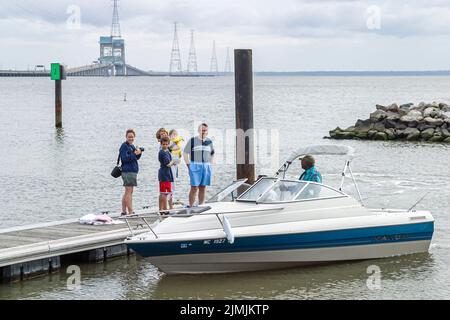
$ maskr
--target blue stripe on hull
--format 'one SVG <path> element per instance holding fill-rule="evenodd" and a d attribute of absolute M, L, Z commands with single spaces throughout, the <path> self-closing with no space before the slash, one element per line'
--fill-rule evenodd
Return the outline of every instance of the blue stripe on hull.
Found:
<path fill-rule="evenodd" d="M 434 222 L 426 222 L 413 224 L 338 230 L 302 233 L 245 237 L 236 237 L 234 244 L 229 244 L 225 238 L 188 241 L 133 243 L 127 245 L 143 257 L 176 255 L 185 254 L 216 253 L 249 252 L 254 251 L 263 251 L 318 248 L 362 245 L 425 240 L 431 240 L 433 234 L 434 226 Z"/>

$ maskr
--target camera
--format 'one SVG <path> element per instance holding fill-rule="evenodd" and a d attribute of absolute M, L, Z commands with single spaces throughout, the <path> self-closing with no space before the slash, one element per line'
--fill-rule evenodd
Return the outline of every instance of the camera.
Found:
<path fill-rule="evenodd" d="M 139 147 L 139 149 L 142 153 L 143 152 L 146 150 L 142 147 Z"/>

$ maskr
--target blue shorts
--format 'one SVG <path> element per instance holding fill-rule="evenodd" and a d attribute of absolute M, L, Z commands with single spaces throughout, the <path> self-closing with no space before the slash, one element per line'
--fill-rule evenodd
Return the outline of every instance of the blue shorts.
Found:
<path fill-rule="evenodd" d="M 190 182 L 191 186 L 197 187 L 200 186 L 207 186 L 211 185 L 211 181 L 212 169 L 210 163 L 193 162 L 189 166 L 189 170 Z"/>

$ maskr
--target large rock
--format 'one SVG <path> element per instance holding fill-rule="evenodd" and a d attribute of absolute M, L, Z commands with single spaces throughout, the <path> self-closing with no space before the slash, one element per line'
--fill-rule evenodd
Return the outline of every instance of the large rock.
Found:
<path fill-rule="evenodd" d="M 426 124 L 436 127 L 439 127 L 444 124 L 444 120 L 438 118 L 426 117 L 424 120 Z"/>
<path fill-rule="evenodd" d="M 393 121 L 398 121 L 400 118 L 401 117 L 400 113 L 395 113 L 390 111 L 386 113 L 387 117 L 386 116 L 386 120 Z M 405 115 L 404 113 L 403 115 Z"/>
<path fill-rule="evenodd" d="M 408 127 L 415 128 L 419 125 L 419 122 L 417 121 L 411 121 L 407 123 L 408 125 Z"/>
<path fill-rule="evenodd" d="M 378 110 L 370 114 L 370 119 L 375 121 L 378 122 L 387 118 L 387 112 L 380 110 Z"/>
<path fill-rule="evenodd" d="M 418 121 L 416 118 L 408 116 L 409 115 L 404 115 L 406 116 L 402 116 L 400 119 L 401 122 L 406 123 L 413 121 L 417 121 L 416 122 Z"/>
<path fill-rule="evenodd" d="M 441 132 L 443 137 L 446 138 L 450 137 L 450 132 L 449 130 L 445 128 L 441 128 Z"/>
<path fill-rule="evenodd" d="M 413 118 L 418 121 L 419 121 L 423 119 L 423 115 L 421 111 L 417 110 L 410 110 L 407 115 L 408 117 Z"/>
<path fill-rule="evenodd" d="M 388 138 L 387 134 L 384 132 L 377 132 L 373 137 L 374 140 L 387 140 Z"/>
<path fill-rule="evenodd" d="M 330 131 L 329 132 L 331 138 L 333 138 L 339 133 L 343 132 L 344 130 L 339 127 L 336 127 L 336 128 Z"/>
<path fill-rule="evenodd" d="M 339 140 L 346 139 L 353 139 L 354 135 L 355 134 L 351 132 L 341 131 L 336 131 L 332 133 L 330 131 L 330 137 L 334 139 L 341 139 Z"/>
<path fill-rule="evenodd" d="M 392 104 L 387 107 L 387 111 L 393 112 L 397 113 L 399 110 L 399 106 L 395 103 Z"/>
<path fill-rule="evenodd" d="M 408 103 L 404 104 L 400 105 L 400 107 L 398 108 L 403 109 L 409 109 L 415 105 L 412 103 Z"/>
<path fill-rule="evenodd" d="M 411 107 L 410 110 L 414 110 L 423 111 L 426 107 L 426 106 L 425 102 L 420 102 L 417 106 Z"/>
<path fill-rule="evenodd" d="M 386 129 L 384 124 L 380 122 L 379 123 L 375 123 L 373 126 L 373 129 L 378 131 L 380 132 L 384 132 L 385 130 Z"/>
<path fill-rule="evenodd" d="M 423 112 L 423 116 L 426 117 L 430 117 L 432 112 L 434 111 L 434 108 L 432 107 L 430 107 L 426 109 Z"/>
<path fill-rule="evenodd" d="M 354 132 L 356 128 L 355 126 L 351 126 L 347 128 L 343 131 L 348 132 Z"/>
<path fill-rule="evenodd" d="M 403 123 L 407 126 L 410 127 L 417 127 L 420 121 L 423 119 L 421 115 L 419 116 L 417 112 L 418 111 L 412 111 L 406 115 L 401 117 L 400 120 Z"/>
<path fill-rule="evenodd" d="M 367 134 L 369 139 L 374 139 L 375 135 L 379 132 L 378 131 L 374 130 L 369 130 Z"/>
<path fill-rule="evenodd" d="M 382 105 L 377 104 L 376 107 L 377 110 L 385 111 L 386 112 L 387 111 L 387 107 L 386 107 Z"/>
<path fill-rule="evenodd" d="M 355 131 L 354 133 L 354 137 L 360 139 L 367 139 L 368 137 L 368 132 L 363 132 Z"/>
<path fill-rule="evenodd" d="M 400 120 L 401 122 L 410 127 L 417 127 L 419 123 L 419 122 L 423 120 L 423 117 L 421 112 L 416 110 L 413 110 L 408 113 L 408 114 L 401 117 Z"/>
<path fill-rule="evenodd" d="M 434 136 L 435 135 L 442 135 L 442 129 L 439 127 L 438 126 L 435 130 Z"/>
<path fill-rule="evenodd" d="M 438 108 L 434 107 L 430 107 L 430 108 L 425 109 L 423 113 L 423 117 L 425 118 L 427 117 L 438 118 L 442 116 L 442 111 Z"/>
<path fill-rule="evenodd" d="M 427 140 L 434 136 L 435 129 L 431 128 L 430 128 L 428 129 L 427 129 L 421 132 L 420 137 L 422 139 Z"/>
<path fill-rule="evenodd" d="M 405 138 L 404 133 L 404 131 L 405 129 L 401 130 L 396 130 L 394 131 L 395 135 L 396 140 L 397 139 L 401 139 Z"/>
<path fill-rule="evenodd" d="M 439 107 L 443 112 L 447 112 L 449 109 L 448 105 L 445 103 L 439 103 Z"/>
<path fill-rule="evenodd" d="M 436 134 L 434 135 L 429 139 L 427 140 L 430 142 L 440 142 L 444 140 L 444 137 L 443 136 L 438 134 L 437 136 Z"/>
<path fill-rule="evenodd" d="M 431 106 L 435 108 L 439 108 L 439 103 L 435 101 L 434 100 L 431 104 Z"/>
<path fill-rule="evenodd" d="M 434 128 L 434 126 L 427 124 L 423 122 L 421 123 L 417 126 L 417 130 L 418 129 L 421 131 L 423 131 L 430 128 Z"/>
<path fill-rule="evenodd" d="M 445 138 L 443 141 L 443 142 L 450 143 L 450 136 L 449 138 Z"/>
<path fill-rule="evenodd" d="M 412 103 L 407 103 L 409 104 L 404 104 L 399 106 L 399 109 L 398 114 L 401 116 L 403 116 L 409 113 L 410 110 L 413 105 Z"/>
<path fill-rule="evenodd" d="M 390 128 L 391 129 L 386 129 L 385 132 L 387 136 L 388 141 L 389 140 L 393 140 L 397 137 L 396 136 L 394 129 Z"/>
<path fill-rule="evenodd" d="M 421 133 L 418 129 L 414 128 L 408 128 L 403 131 L 403 135 L 407 137 L 405 138 L 409 141 L 415 141 L 419 139 L 421 134 Z"/>
<path fill-rule="evenodd" d="M 393 128 L 392 129 L 396 128 L 397 122 L 392 120 L 386 120 L 385 119 L 384 124 L 387 129 Z"/>
<path fill-rule="evenodd" d="M 358 120 L 355 125 L 355 133 L 366 133 L 373 128 L 374 124 L 369 120 Z"/>
<path fill-rule="evenodd" d="M 408 126 L 402 123 L 398 123 L 400 122 L 396 123 L 396 127 L 394 127 L 398 130 L 403 130 L 407 128 Z"/>

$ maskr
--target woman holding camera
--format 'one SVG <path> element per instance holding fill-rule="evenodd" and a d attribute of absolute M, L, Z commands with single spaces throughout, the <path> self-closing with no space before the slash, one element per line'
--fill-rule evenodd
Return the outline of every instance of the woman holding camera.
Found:
<path fill-rule="evenodd" d="M 138 161 L 141 157 L 142 153 L 145 150 L 142 148 L 136 148 L 134 145 L 136 135 L 134 129 L 130 129 L 126 131 L 126 141 L 121 145 L 120 150 L 120 156 L 121 162 L 123 185 L 125 188 L 125 192 L 122 198 L 122 215 L 134 214 L 132 202 L 133 190 L 136 185 L 137 187 L 137 176 L 139 169 Z"/>

